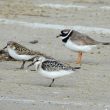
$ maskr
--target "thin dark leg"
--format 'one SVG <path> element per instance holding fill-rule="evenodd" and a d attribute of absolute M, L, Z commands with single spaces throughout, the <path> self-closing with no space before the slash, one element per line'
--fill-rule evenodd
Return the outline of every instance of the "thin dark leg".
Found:
<path fill-rule="evenodd" d="M 49 86 L 50 88 L 54 82 L 54 78 Z"/>
<path fill-rule="evenodd" d="M 25 62 L 24 60 L 20 68 L 20 69 L 24 69 L 24 66 Z"/>

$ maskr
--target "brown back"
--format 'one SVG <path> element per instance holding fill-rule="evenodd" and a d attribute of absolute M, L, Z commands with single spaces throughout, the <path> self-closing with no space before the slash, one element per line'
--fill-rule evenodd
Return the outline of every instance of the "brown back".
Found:
<path fill-rule="evenodd" d="M 98 42 L 91 38 L 87 35 L 83 34 L 73 30 L 73 32 L 70 37 L 70 39 L 76 43 L 76 44 L 81 45 L 94 45 L 98 44 Z"/>

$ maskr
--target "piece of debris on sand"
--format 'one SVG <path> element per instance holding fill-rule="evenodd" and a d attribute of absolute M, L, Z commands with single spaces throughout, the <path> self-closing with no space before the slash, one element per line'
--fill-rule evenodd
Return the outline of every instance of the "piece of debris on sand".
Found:
<path fill-rule="evenodd" d="M 34 41 L 30 41 L 29 43 L 34 44 L 38 43 L 38 40 L 32 40 Z"/>
<path fill-rule="evenodd" d="M 5 50 L 0 50 L 0 61 L 16 61 L 11 57 L 9 56 L 8 52 L 4 51 Z"/>

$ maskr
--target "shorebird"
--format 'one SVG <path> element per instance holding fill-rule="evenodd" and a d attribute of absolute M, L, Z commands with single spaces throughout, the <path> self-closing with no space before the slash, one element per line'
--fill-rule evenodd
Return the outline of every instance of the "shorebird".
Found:
<path fill-rule="evenodd" d="M 64 43 L 65 47 L 66 47 L 76 52 L 78 52 L 78 57 L 76 62 L 77 64 L 81 64 L 81 63 L 83 52 L 89 52 L 90 51 L 98 45 L 100 44 L 103 45 L 110 45 L 110 42 L 100 42 L 95 40 L 91 38 L 87 35 L 74 30 L 68 29 L 63 29 L 65 30 L 61 30 L 61 32 L 57 37 L 57 38 L 60 37 L 61 38 L 63 43 Z"/>
<path fill-rule="evenodd" d="M 75 72 L 76 69 L 80 69 L 80 67 L 75 67 L 67 66 L 63 64 L 56 60 L 50 59 L 44 58 L 46 57 L 40 56 L 42 57 L 38 57 L 40 58 L 38 59 L 35 58 L 33 62 L 34 63 L 32 63 L 29 65 L 27 66 L 29 67 L 33 65 L 35 65 L 35 67 L 36 71 L 42 75 L 42 76 L 52 79 L 52 81 L 49 86 L 50 87 L 51 87 L 53 83 L 56 78 L 62 77 L 66 75 L 68 75 Z"/>
<path fill-rule="evenodd" d="M 9 55 L 16 60 L 23 61 L 22 65 L 21 65 L 20 69 L 24 69 L 24 65 L 26 61 L 32 60 L 33 62 L 33 58 L 36 57 L 42 56 L 49 57 L 47 56 L 46 55 L 39 52 L 36 52 L 27 48 L 26 47 L 21 45 L 21 44 L 18 43 L 13 41 L 9 41 L 6 46 L 7 47 L 2 48 L 5 49 L 7 48 Z"/>

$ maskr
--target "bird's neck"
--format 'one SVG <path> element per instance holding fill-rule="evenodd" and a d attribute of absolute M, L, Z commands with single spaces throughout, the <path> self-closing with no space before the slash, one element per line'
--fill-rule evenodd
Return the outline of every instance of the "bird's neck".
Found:
<path fill-rule="evenodd" d="M 62 38 L 62 42 L 66 43 L 68 41 L 69 37 L 70 36 L 67 37 L 63 39 Z"/>

